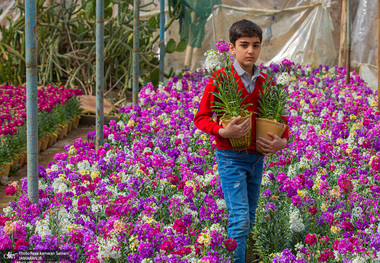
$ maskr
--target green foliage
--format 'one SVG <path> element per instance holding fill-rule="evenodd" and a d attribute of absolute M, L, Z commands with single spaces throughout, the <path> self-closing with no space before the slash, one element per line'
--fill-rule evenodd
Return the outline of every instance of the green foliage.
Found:
<path fill-rule="evenodd" d="M 77 97 L 73 97 L 67 101 L 65 105 L 66 110 L 66 114 L 68 121 L 71 121 L 76 117 L 82 114 L 83 112 L 83 110 L 79 107 L 81 107 L 79 99 Z"/>
<path fill-rule="evenodd" d="M 178 44 L 176 48 L 177 53 L 178 52 L 182 52 L 185 51 L 187 46 L 187 42 L 185 40 L 181 40 Z"/>
<path fill-rule="evenodd" d="M 290 225 L 288 222 L 284 224 L 285 220 L 278 221 L 279 216 L 284 217 L 288 217 L 288 215 L 278 214 L 285 210 L 281 206 L 289 207 L 285 203 L 277 202 L 277 211 L 273 211 L 270 209 L 266 212 L 261 213 L 257 213 L 257 216 L 253 232 L 254 232 L 256 246 L 253 250 L 255 253 L 263 255 L 269 255 L 275 251 L 282 251 L 290 246 L 292 238 L 292 231 L 289 229 Z"/>
<path fill-rule="evenodd" d="M 96 61 L 95 33 L 96 25 L 96 0 L 72 0 L 70 4 L 66 6 L 65 1 L 49 1 L 37 0 L 37 35 L 38 83 L 45 85 L 60 82 L 69 87 L 80 87 L 84 90 L 85 94 L 94 95 L 95 91 L 96 75 L 95 61 Z M 132 0 L 105 0 L 104 47 L 104 74 L 105 90 L 116 88 L 124 92 L 132 88 L 133 70 L 132 58 L 133 46 L 133 17 Z M 18 85 L 26 82 L 25 61 L 25 1 L 17 0 L 16 8 L 20 13 L 20 17 L 15 21 L 9 16 L 9 29 L 1 25 L 2 38 L 0 42 L 0 83 L 5 83 L 13 85 Z M 140 77 L 140 83 L 152 81 L 158 85 L 158 78 L 150 78 L 151 73 L 159 66 L 158 56 L 153 50 L 153 45 L 157 40 L 157 36 L 153 38 L 153 34 L 160 26 L 159 15 L 146 19 L 140 19 L 140 65 L 139 69 Z M 182 7 L 178 4 L 171 12 L 169 20 L 165 27 L 165 31 L 177 18 Z M 182 42 L 175 44 L 174 51 L 181 51 L 185 49 L 186 43 Z M 148 11 L 151 6 L 156 4 L 152 1 L 140 6 L 140 10 Z M 112 17 L 112 9 L 114 4 L 118 4 L 118 13 L 116 17 Z M 175 40 L 168 40 L 170 45 Z"/>
<path fill-rule="evenodd" d="M 288 96 L 287 92 L 284 88 L 284 85 L 280 84 L 273 85 L 273 80 L 269 77 L 263 85 L 263 92 L 259 94 L 260 98 L 257 116 L 259 118 L 264 118 L 277 121 L 277 122 L 284 123 L 286 122 L 279 117 L 286 115 L 284 111 L 287 104 Z"/>
<path fill-rule="evenodd" d="M 15 155 L 13 149 L 12 151 L 11 143 L 10 139 L 7 137 L 6 139 L 4 135 L 1 135 L 0 138 L 0 165 L 9 163 Z"/>
<path fill-rule="evenodd" d="M 221 101 L 214 101 L 213 109 L 216 113 L 217 116 L 221 116 L 227 119 L 231 117 L 246 116 L 250 114 L 250 113 L 246 108 L 253 104 L 247 104 L 243 105 L 243 101 L 245 100 L 247 96 L 242 97 L 242 89 L 238 91 L 238 84 L 236 80 L 232 71 L 231 67 L 226 66 L 223 72 L 217 75 L 212 76 L 214 80 L 214 84 L 218 90 L 218 92 L 213 92 L 211 93 Z"/>
<path fill-rule="evenodd" d="M 175 43 L 174 39 L 169 39 L 169 40 L 166 45 L 165 48 L 165 52 L 168 53 L 173 53 L 175 51 L 176 47 L 176 41 Z"/>

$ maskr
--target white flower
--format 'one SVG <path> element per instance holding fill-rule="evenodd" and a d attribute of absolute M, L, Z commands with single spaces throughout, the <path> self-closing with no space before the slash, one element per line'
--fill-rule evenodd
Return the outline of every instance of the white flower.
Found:
<path fill-rule="evenodd" d="M 53 183 L 52 186 L 54 189 L 54 193 L 61 193 L 59 192 L 63 193 L 67 192 L 68 189 L 66 184 L 60 179 L 62 178 L 56 178 Z"/>
<path fill-rule="evenodd" d="M 211 228 L 210 226 L 210 231 L 216 231 L 221 233 L 223 232 L 223 228 L 221 227 L 219 223 L 215 223 L 217 224 L 212 224 Z"/>
<path fill-rule="evenodd" d="M 181 81 L 179 81 L 177 82 L 175 87 L 177 91 L 182 91 L 183 90 L 183 86 Z"/>
<path fill-rule="evenodd" d="M 8 206 L 4 208 L 3 207 L 3 211 L 6 216 L 10 216 L 13 210 L 10 206 Z"/>
<path fill-rule="evenodd" d="M 283 72 L 277 79 L 277 84 L 285 86 L 289 84 L 290 80 L 290 76 L 287 72 Z"/>
<path fill-rule="evenodd" d="M 261 185 L 265 186 L 267 185 L 271 185 L 271 180 L 269 179 L 269 175 L 267 172 L 263 175 Z"/>
<path fill-rule="evenodd" d="M 227 207 L 226 203 L 224 199 L 218 199 L 216 202 L 219 209 L 221 209 L 226 210 L 227 208 Z"/>
<path fill-rule="evenodd" d="M 220 59 L 219 61 L 220 56 L 217 51 L 213 50 L 208 50 L 204 55 L 206 56 L 205 67 L 207 71 L 211 72 L 215 70 L 219 70 L 221 68 L 221 64 Z"/>
<path fill-rule="evenodd" d="M 50 229 L 49 228 L 49 222 L 46 220 L 42 219 L 42 220 L 37 221 L 35 225 L 36 225 L 36 230 L 35 228 L 36 233 L 42 237 L 43 238 L 47 235 L 51 235 L 52 233 Z"/>
<path fill-rule="evenodd" d="M 354 207 L 352 211 L 352 216 L 359 217 L 361 215 L 362 211 L 363 211 L 361 207 Z"/>
<path fill-rule="evenodd" d="M 55 164 L 51 166 L 51 171 L 58 171 L 59 170 L 58 165 Z"/>

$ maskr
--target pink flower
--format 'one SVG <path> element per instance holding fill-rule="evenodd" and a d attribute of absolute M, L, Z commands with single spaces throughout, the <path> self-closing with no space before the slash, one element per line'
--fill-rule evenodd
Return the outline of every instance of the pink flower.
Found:
<path fill-rule="evenodd" d="M 220 39 L 219 43 L 218 41 L 216 45 L 216 46 L 219 52 L 220 53 L 227 52 L 229 51 L 229 47 L 227 42 L 223 39 Z"/>
<path fill-rule="evenodd" d="M 330 239 L 328 236 L 324 236 L 320 237 L 320 242 L 322 243 L 323 242 L 327 243 Z"/>
<path fill-rule="evenodd" d="M 169 241 L 168 239 L 164 241 L 161 246 L 160 249 L 165 251 L 167 252 L 174 249 L 175 244 L 174 243 L 171 239 Z"/>
<path fill-rule="evenodd" d="M 186 226 L 185 226 L 183 221 L 180 217 L 179 219 L 176 219 L 173 225 L 173 229 L 180 233 L 185 234 L 186 234 L 187 230 Z"/>
<path fill-rule="evenodd" d="M 276 178 L 279 184 L 281 184 L 288 178 L 284 172 L 280 172 L 277 176 L 277 178 Z"/>
<path fill-rule="evenodd" d="M 12 242 L 8 235 L 4 234 L 5 235 L 0 236 L 0 250 L 7 250 L 11 249 L 12 243 Z"/>
<path fill-rule="evenodd" d="M 308 208 L 309 213 L 312 213 L 310 214 L 315 215 L 317 212 L 318 211 L 316 207 L 314 206 L 312 206 Z"/>
<path fill-rule="evenodd" d="M 317 236 L 316 238 L 315 234 L 313 234 L 309 233 L 305 238 L 305 242 L 309 243 L 309 245 L 313 245 L 317 243 Z"/>
<path fill-rule="evenodd" d="M 302 200 L 300 196 L 296 195 L 294 196 L 292 196 L 291 201 L 293 206 L 298 207 L 302 206 L 303 202 L 302 204 Z"/>
<path fill-rule="evenodd" d="M 9 185 L 5 190 L 5 194 L 7 195 L 11 195 L 12 196 L 16 193 L 16 189 L 13 185 Z"/>
<path fill-rule="evenodd" d="M 24 238 L 20 238 L 16 241 L 15 245 L 14 250 L 17 251 L 21 248 L 19 247 L 25 247 L 29 248 L 29 244 Z"/>
<path fill-rule="evenodd" d="M 83 239 L 84 237 L 82 232 L 80 231 L 82 230 L 77 229 L 73 229 L 70 234 L 71 234 L 70 241 L 68 241 L 72 244 L 81 244 L 83 243 Z"/>
<path fill-rule="evenodd" d="M 237 248 L 237 244 L 235 240 L 236 239 L 228 238 L 230 239 L 226 239 L 224 242 L 224 244 L 227 250 L 229 251 L 233 251 Z"/>

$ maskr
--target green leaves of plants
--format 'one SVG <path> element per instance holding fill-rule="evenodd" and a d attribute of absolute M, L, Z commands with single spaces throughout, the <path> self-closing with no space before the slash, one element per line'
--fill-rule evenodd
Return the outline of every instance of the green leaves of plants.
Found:
<path fill-rule="evenodd" d="M 155 17 L 151 17 L 148 21 L 149 27 L 153 29 L 156 29 L 157 22 Z"/>
<path fill-rule="evenodd" d="M 177 45 L 174 39 L 169 39 L 165 47 L 165 52 L 168 53 L 172 53 L 176 51 L 179 52 L 183 52 L 185 50 L 187 46 L 187 42 L 185 40 L 181 40 Z"/>
<path fill-rule="evenodd" d="M 176 49 L 176 43 L 174 39 L 169 39 L 169 40 L 166 45 L 165 48 L 165 52 L 168 53 L 173 53 Z"/>
<path fill-rule="evenodd" d="M 185 51 L 185 50 L 187 46 L 187 42 L 185 40 L 181 40 L 178 44 L 176 50 L 177 52 L 181 52 Z"/>
<path fill-rule="evenodd" d="M 258 116 L 260 118 L 264 118 L 277 121 L 277 122 L 284 123 L 284 121 L 280 117 L 285 115 L 284 111 L 287 101 L 288 96 L 286 91 L 283 86 L 279 84 L 273 86 L 273 82 L 272 78 L 268 78 L 263 85 L 263 91 L 260 95 L 259 106 L 258 111 L 259 109 Z"/>

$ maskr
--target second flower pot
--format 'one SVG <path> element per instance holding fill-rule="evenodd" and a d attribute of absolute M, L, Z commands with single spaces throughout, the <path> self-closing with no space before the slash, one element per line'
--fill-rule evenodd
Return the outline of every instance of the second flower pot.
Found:
<path fill-rule="evenodd" d="M 287 126 L 286 124 L 281 123 L 273 121 L 268 119 L 260 118 L 256 118 L 256 141 L 261 137 L 270 141 L 274 139 L 266 133 L 270 132 L 275 134 L 279 136 L 280 137 L 282 136 Z M 256 147 L 256 151 L 263 153 L 262 149 L 258 147 Z"/>
<path fill-rule="evenodd" d="M 244 122 L 246 119 L 250 119 L 250 128 L 248 133 L 244 136 L 240 138 L 229 138 L 230 143 L 234 150 L 239 151 L 248 149 L 251 145 L 251 140 L 252 120 L 252 112 L 250 115 L 243 117 L 235 123 L 238 124 L 240 124 Z M 221 125 L 225 128 L 235 117 L 230 118 L 232 119 L 225 119 L 220 121 Z"/>

